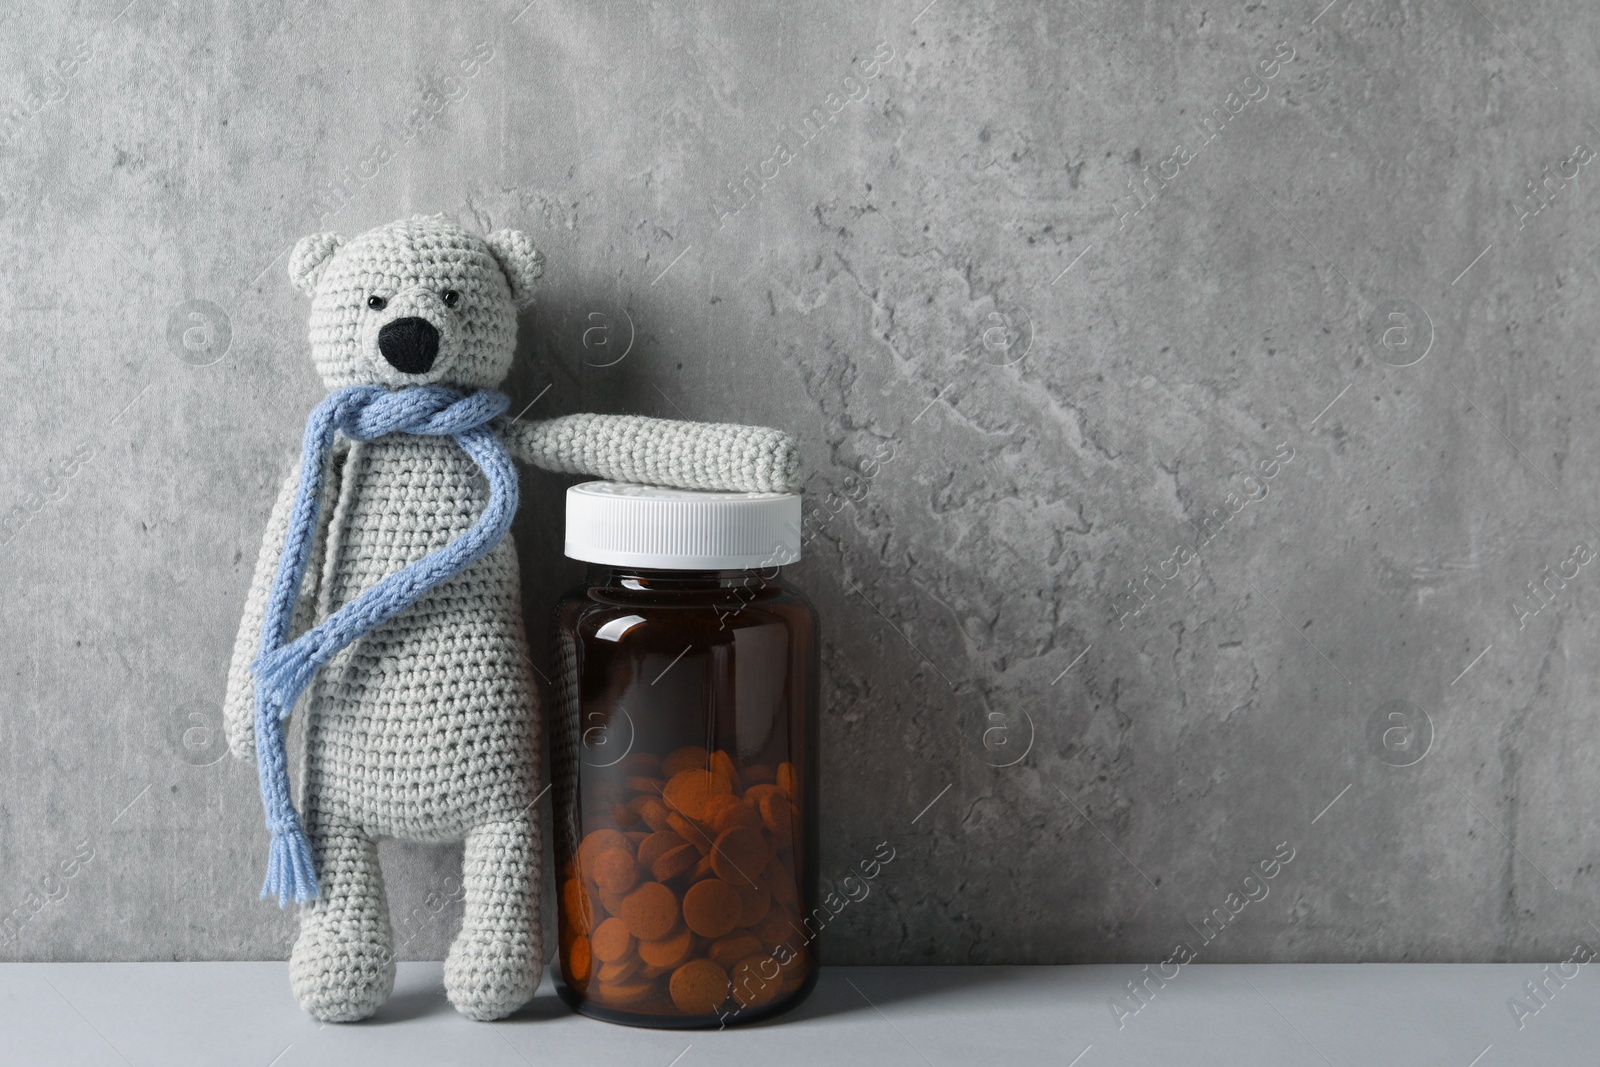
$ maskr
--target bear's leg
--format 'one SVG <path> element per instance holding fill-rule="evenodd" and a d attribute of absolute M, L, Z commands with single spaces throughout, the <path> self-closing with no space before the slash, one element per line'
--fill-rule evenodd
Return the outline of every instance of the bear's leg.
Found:
<path fill-rule="evenodd" d="M 352 823 L 320 813 L 308 812 L 308 829 L 313 843 L 320 896 L 301 907 L 301 928 L 290 959 L 291 986 L 302 1009 L 316 1018 L 331 1022 L 350 1022 L 369 1017 L 389 998 L 395 979 L 395 961 L 387 902 L 378 861 L 376 841 Z"/>
<path fill-rule="evenodd" d="M 451 947 L 444 965 L 444 983 L 449 1000 L 462 1014 L 482 1022 L 507 1016 L 531 999 L 540 981 L 543 963 L 539 912 L 541 883 L 539 826 L 535 818 L 525 816 L 509 821 L 481 824 L 468 832 L 463 858 L 464 914 L 462 927 Z"/>

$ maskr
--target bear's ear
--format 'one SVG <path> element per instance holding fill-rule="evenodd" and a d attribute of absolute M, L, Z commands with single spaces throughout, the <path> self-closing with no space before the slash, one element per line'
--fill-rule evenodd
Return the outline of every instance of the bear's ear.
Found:
<path fill-rule="evenodd" d="M 523 232 L 511 230 L 496 230 L 483 239 L 506 276 L 513 299 L 518 306 L 525 306 L 533 300 L 534 283 L 543 273 L 544 255 L 534 247 L 532 239 Z"/>
<path fill-rule="evenodd" d="M 335 251 L 345 243 L 345 237 L 336 233 L 320 233 L 302 237 L 296 244 L 290 255 L 288 263 L 288 274 L 294 286 L 307 296 L 315 295 L 317 285 L 323 272 Z"/>

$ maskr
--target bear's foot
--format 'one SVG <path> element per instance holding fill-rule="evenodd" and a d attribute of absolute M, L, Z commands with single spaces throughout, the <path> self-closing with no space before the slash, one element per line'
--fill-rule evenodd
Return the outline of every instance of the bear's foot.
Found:
<path fill-rule="evenodd" d="M 443 968 L 446 994 L 457 1010 L 471 1019 L 486 1021 L 506 1017 L 531 999 L 538 986 L 543 969 L 539 923 L 539 827 L 525 816 L 509 821 L 480 825 L 467 832 L 463 856 L 464 914 L 462 927 L 451 947 Z"/>
<path fill-rule="evenodd" d="M 312 810 L 313 839 L 320 882 L 321 895 L 301 908 L 301 928 L 290 958 L 291 987 L 301 1007 L 310 1015 L 327 1022 L 352 1022 L 369 1017 L 387 1000 L 393 989 L 396 968 L 391 929 L 374 840 L 352 824 Z"/>
<path fill-rule="evenodd" d="M 452 945 L 444 965 L 444 983 L 448 999 L 461 1014 L 478 1021 L 491 1021 L 508 1016 L 530 1000 L 539 985 L 543 965 L 526 944 L 469 937 L 464 930 Z"/>
<path fill-rule="evenodd" d="M 371 1016 L 387 1001 L 393 989 L 396 969 L 393 952 L 385 945 L 368 940 L 347 940 L 337 936 L 336 931 L 307 924 L 296 941 L 290 960 L 291 987 L 303 1011 L 325 1022 L 354 1022 Z"/>

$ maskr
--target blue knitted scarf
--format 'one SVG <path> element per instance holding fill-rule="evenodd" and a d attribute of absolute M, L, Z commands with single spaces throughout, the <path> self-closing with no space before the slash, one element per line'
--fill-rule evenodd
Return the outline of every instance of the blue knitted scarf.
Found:
<path fill-rule="evenodd" d="M 316 873 L 308 838 L 290 797 L 283 723 L 316 671 L 352 642 L 408 608 L 429 591 L 471 565 L 502 540 L 519 503 L 516 475 L 505 446 L 487 424 L 507 409 L 508 397 L 487 388 L 467 394 L 439 386 L 412 386 L 393 391 L 374 385 L 344 387 L 329 394 L 313 411 L 306 426 L 298 484 L 280 558 L 264 616 L 259 657 L 251 664 L 256 682 L 255 730 L 259 778 L 271 848 L 262 898 L 275 894 L 284 907 L 291 896 L 301 903 L 319 895 Z M 336 431 L 363 442 L 392 433 L 451 436 L 478 465 L 489 482 L 490 502 L 472 527 L 445 546 L 381 579 L 293 642 L 287 641 L 296 599 L 307 567 L 317 525 L 326 458 Z"/>

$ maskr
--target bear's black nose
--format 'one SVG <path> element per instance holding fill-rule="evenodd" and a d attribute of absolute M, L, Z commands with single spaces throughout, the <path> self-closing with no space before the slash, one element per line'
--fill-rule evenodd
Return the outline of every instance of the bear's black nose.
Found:
<path fill-rule="evenodd" d="M 417 317 L 406 317 L 392 321 L 382 327 L 377 338 L 382 356 L 396 369 L 406 374 L 422 374 L 428 372 L 436 359 L 439 343 L 439 331 L 427 320 Z"/>

